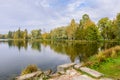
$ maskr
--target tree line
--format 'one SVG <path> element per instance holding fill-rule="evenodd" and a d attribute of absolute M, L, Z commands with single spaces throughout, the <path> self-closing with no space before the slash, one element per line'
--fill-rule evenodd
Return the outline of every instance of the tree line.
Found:
<path fill-rule="evenodd" d="M 24 40 L 29 39 L 41 39 L 41 29 L 32 30 L 30 34 L 28 34 L 28 30 L 27 29 L 23 30 L 21 30 L 20 28 L 16 31 L 9 31 L 7 34 L 1 35 L 0 36 L 1 39 L 26 39 Z"/>
<path fill-rule="evenodd" d="M 60 40 L 60 39 L 65 40 L 89 40 L 87 41 L 92 40 L 120 40 L 120 13 L 118 13 L 115 19 L 111 20 L 107 17 L 101 18 L 97 23 L 97 24 L 90 19 L 89 15 L 85 14 L 83 15 L 81 21 L 80 19 L 79 23 L 76 23 L 74 19 L 71 20 L 70 24 L 69 24 L 66 26 L 59 27 L 52 30 L 48 33 L 44 32 L 46 33 L 41 33 L 41 29 L 32 30 L 30 34 L 29 35 L 27 29 L 23 30 L 25 31 L 20 30 L 20 28 L 16 31 L 12 32 L 14 31 L 9 31 L 8 34 L 1 35 L 0 33 L 0 38 L 19 39 L 45 39 Z"/>

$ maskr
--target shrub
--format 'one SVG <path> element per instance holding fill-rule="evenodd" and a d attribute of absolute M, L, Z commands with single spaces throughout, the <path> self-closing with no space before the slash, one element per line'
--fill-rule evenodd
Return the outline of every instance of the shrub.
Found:
<path fill-rule="evenodd" d="M 108 58 L 113 58 L 117 56 L 119 51 L 120 51 L 120 46 L 115 46 L 117 47 L 113 47 L 104 51 L 99 52 L 96 56 L 97 57 L 99 62 L 101 62 Z"/>
<path fill-rule="evenodd" d="M 114 50 L 112 50 L 111 56 L 112 58 L 117 56 L 117 52 Z"/>
<path fill-rule="evenodd" d="M 96 56 L 98 60 L 98 62 L 100 62 L 104 61 L 106 57 L 105 56 L 103 52 L 98 52 L 100 53 Z"/>
<path fill-rule="evenodd" d="M 21 75 L 23 75 L 34 72 L 38 71 L 38 67 L 35 65 L 28 65 L 21 73 Z"/>
<path fill-rule="evenodd" d="M 117 57 L 120 53 L 120 46 L 117 46 L 113 47 L 103 51 L 101 51 L 97 54 L 93 56 L 95 57 L 91 57 L 94 59 L 91 59 L 83 65 L 88 66 L 95 66 L 93 65 L 97 66 L 96 65 L 98 66 L 98 64 L 100 64 L 102 62 L 106 62 L 108 60 L 106 59 Z"/>

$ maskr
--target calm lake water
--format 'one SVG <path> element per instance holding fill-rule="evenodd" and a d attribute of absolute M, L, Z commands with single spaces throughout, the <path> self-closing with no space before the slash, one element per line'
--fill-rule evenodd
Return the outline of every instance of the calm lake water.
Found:
<path fill-rule="evenodd" d="M 55 41 L 20 41 L 4 40 L 0 40 L 0 80 L 12 80 L 12 78 L 19 75 L 20 73 L 27 65 L 31 64 L 35 64 L 42 70 L 44 70 L 53 69 L 51 70 L 56 71 L 56 67 L 61 64 L 68 63 L 72 62 L 79 63 L 83 61 L 87 61 L 88 58 L 93 55 L 97 53 L 102 50 L 112 47 L 116 45 L 119 45 L 119 43 L 97 43 L 83 43 L 73 42 Z"/>

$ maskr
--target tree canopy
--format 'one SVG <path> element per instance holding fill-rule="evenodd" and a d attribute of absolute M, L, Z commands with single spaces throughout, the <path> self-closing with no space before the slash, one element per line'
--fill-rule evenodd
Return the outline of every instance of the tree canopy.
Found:
<path fill-rule="evenodd" d="M 49 32 L 46 32 L 42 33 L 41 29 L 36 29 L 32 30 L 29 34 L 27 30 L 28 29 L 22 30 L 19 28 L 19 29 L 15 31 L 10 31 L 6 34 L 0 34 L 0 38 L 5 39 L 50 39 L 55 40 L 59 39 L 60 41 L 60 39 L 67 40 L 85 40 L 90 41 L 107 40 L 120 40 L 120 13 L 119 13 L 115 16 L 117 17 L 113 20 L 111 20 L 107 17 L 101 18 L 96 25 L 90 18 L 88 14 L 84 14 L 82 17 L 82 19 L 80 19 L 79 23 L 76 23 L 75 19 L 72 19 L 68 25 L 66 26 L 58 27 L 54 29 Z"/>

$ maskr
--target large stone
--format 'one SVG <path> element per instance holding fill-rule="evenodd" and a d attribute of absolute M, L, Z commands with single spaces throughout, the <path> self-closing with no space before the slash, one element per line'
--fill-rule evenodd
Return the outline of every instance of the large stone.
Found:
<path fill-rule="evenodd" d="M 67 70 L 66 71 L 66 75 L 74 76 L 75 75 L 80 75 L 81 73 L 76 71 L 75 69 L 69 69 Z"/>
<path fill-rule="evenodd" d="M 16 76 L 16 80 L 23 80 L 30 79 L 31 78 L 39 75 L 43 73 L 40 71 L 36 71 L 38 72 L 32 72 L 34 73 L 27 74 L 17 77 Z"/>
<path fill-rule="evenodd" d="M 74 65 L 75 70 L 76 69 L 79 69 L 82 65 L 82 63 Z"/>
<path fill-rule="evenodd" d="M 96 71 L 92 69 L 85 67 L 81 67 L 80 70 L 89 74 L 94 77 L 99 78 L 102 76 L 103 76 L 103 74 Z"/>
<path fill-rule="evenodd" d="M 76 64 L 74 63 L 69 63 L 67 64 L 60 65 L 57 67 L 57 71 L 59 71 L 57 72 L 64 71 L 69 68 L 74 66 Z"/>
<path fill-rule="evenodd" d="M 66 74 L 65 73 L 65 71 L 59 71 L 58 73 L 62 75 Z"/>
<path fill-rule="evenodd" d="M 45 76 L 46 75 L 47 76 L 51 74 L 52 72 L 52 70 L 50 69 L 46 71 L 44 71 Z"/>
<path fill-rule="evenodd" d="M 71 79 L 74 80 L 95 80 L 90 77 L 86 75 L 79 75 L 81 76 L 76 76 Z"/>
<path fill-rule="evenodd" d="M 60 76 L 60 74 L 58 73 L 57 73 L 50 75 L 51 78 L 55 78 Z"/>
<path fill-rule="evenodd" d="M 69 75 L 62 75 L 56 78 L 51 79 L 53 80 L 71 80 L 71 76 Z M 49 80 L 50 80 L 50 79 L 49 78 Z"/>

